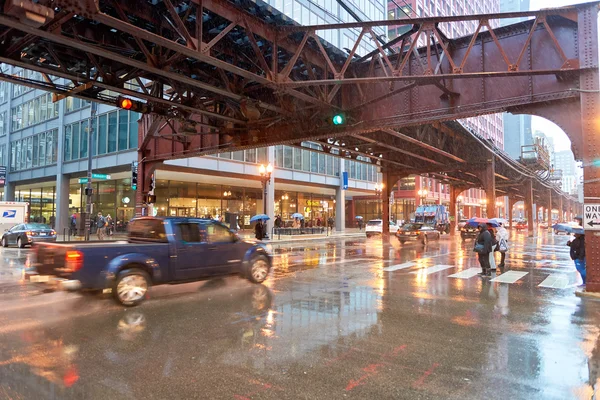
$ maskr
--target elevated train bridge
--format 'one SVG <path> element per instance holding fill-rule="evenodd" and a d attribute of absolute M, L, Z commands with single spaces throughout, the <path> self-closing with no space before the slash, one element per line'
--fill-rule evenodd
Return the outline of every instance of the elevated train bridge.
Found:
<path fill-rule="evenodd" d="M 122 98 L 132 99 L 132 108 L 143 113 L 139 126 L 139 169 L 138 205 L 149 188 L 149 176 L 158 165 L 167 160 L 282 144 L 300 145 L 304 140 L 320 143 L 322 151 L 346 158 L 366 157 L 382 167 L 385 199 L 398 179 L 413 174 L 428 174 L 451 185 L 451 210 L 456 211 L 456 196 L 468 188 L 484 188 L 489 204 L 495 204 L 497 196 L 508 196 L 512 203 L 523 200 L 529 216 L 533 216 L 533 203 L 547 207 L 549 215 L 552 209 L 577 211 L 578 205 L 545 176 L 511 159 L 492 143 L 455 120 L 504 111 L 542 116 L 558 124 L 569 136 L 576 159 L 584 161 L 585 199 L 600 199 L 600 174 L 593 162 L 600 157 L 598 78 L 598 2 L 532 12 L 358 22 L 316 26 L 300 26 L 259 0 L 5 0 L 0 2 L 0 62 L 40 72 L 42 79 L 34 80 L 0 73 L 0 80 L 54 92 L 56 99 L 72 96 L 116 106 Z M 600 236 L 587 234 L 588 291 L 600 291 Z M 342 51 L 322 39 L 327 30 L 339 31 L 352 28 L 359 36 L 352 47 Z M 470 36 L 456 38 L 446 37 L 443 27 L 464 20 L 475 21 L 477 28 Z M 382 45 L 373 28 L 407 24 L 411 30 Z M 494 29 L 494 20 L 528 16 L 528 21 Z M 374 50 L 367 54 L 358 54 L 360 41 L 369 41 Z M 59 84 L 55 77 L 66 78 L 70 85 Z M 529 234 L 533 236 L 533 218 L 529 217 Z M 488 207 L 488 216 L 494 216 L 495 207 Z M 331 123 L 336 114 L 340 125 Z M 385 220 L 389 209 L 383 206 Z M 419 39 L 427 46 L 418 47 Z"/>

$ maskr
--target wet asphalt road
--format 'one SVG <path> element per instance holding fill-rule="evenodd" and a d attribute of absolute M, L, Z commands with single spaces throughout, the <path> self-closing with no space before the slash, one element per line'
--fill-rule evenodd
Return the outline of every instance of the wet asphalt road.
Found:
<path fill-rule="evenodd" d="M 566 237 L 545 235 L 530 240 L 513 233 L 508 261 L 509 272 L 498 278 L 508 284 L 472 276 L 477 265 L 470 240 L 465 243 L 447 236 L 424 247 L 416 244 L 382 246 L 380 239 L 332 239 L 275 247 L 275 269 L 267 285 L 253 285 L 235 276 L 187 285 L 153 287 L 150 300 L 136 308 L 124 309 L 109 299 L 60 292 L 44 293 L 31 284 L 19 282 L 30 250 L 2 249 L 0 271 L 0 399 L 337 399 L 591 399 L 600 385 L 600 302 L 574 296 L 579 279 L 567 253 Z"/>

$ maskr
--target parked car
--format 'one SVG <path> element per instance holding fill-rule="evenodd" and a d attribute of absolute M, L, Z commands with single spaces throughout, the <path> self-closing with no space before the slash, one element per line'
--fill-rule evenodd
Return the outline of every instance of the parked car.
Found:
<path fill-rule="evenodd" d="M 423 244 L 427 244 L 431 240 L 439 240 L 441 233 L 432 226 L 420 223 L 410 223 L 404 225 L 397 231 L 396 236 L 400 242 L 403 244 L 408 241 L 415 241 L 419 242 Z"/>
<path fill-rule="evenodd" d="M 2 247 L 7 247 L 12 244 L 20 248 L 23 248 L 28 245 L 32 245 L 33 243 L 46 242 L 55 242 L 57 237 L 56 232 L 48 225 L 37 223 L 26 223 L 22 224 L 18 224 L 3 233 L 1 240 Z"/>
<path fill-rule="evenodd" d="M 367 238 L 377 235 L 382 235 L 382 219 L 375 219 L 367 222 L 365 229 L 365 231 Z M 398 230 L 398 226 L 393 222 L 389 220 L 389 228 L 390 234 L 395 234 Z"/>
<path fill-rule="evenodd" d="M 546 229 L 548 228 L 548 223 L 546 222 L 540 222 L 538 225 L 539 228 Z"/>
<path fill-rule="evenodd" d="M 518 221 L 515 226 L 516 230 L 524 230 L 528 229 L 528 225 L 527 221 L 520 220 L 522 221 Z"/>
<path fill-rule="evenodd" d="M 477 237 L 479 233 L 478 228 L 474 226 L 466 223 L 460 228 L 460 234 L 461 238 L 464 242 L 467 238 L 473 238 L 473 239 L 477 238 Z"/>
<path fill-rule="evenodd" d="M 63 244 L 41 243 L 36 245 L 34 266 L 38 273 L 29 279 L 39 282 L 57 282 L 62 289 L 78 291 L 92 291 L 101 292 L 105 289 L 110 289 L 116 301 L 126 306 L 134 306 L 144 301 L 150 285 L 169 284 L 205 279 L 214 276 L 237 273 L 255 283 L 261 283 L 267 278 L 272 266 L 271 257 L 264 244 L 253 241 L 243 241 L 220 222 L 206 219 L 175 217 L 146 217 L 132 220 L 128 225 L 129 235 L 127 243 L 94 243 L 68 242 Z"/>

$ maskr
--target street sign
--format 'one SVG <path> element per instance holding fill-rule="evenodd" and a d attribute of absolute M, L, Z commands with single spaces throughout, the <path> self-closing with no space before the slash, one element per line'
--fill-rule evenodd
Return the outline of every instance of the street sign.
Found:
<path fill-rule="evenodd" d="M 131 185 L 132 190 L 137 190 L 138 170 L 138 163 L 137 161 L 133 161 L 131 166 L 132 170 Z"/>
<path fill-rule="evenodd" d="M 111 175 L 105 174 L 101 174 L 93 173 L 92 175 L 92 179 L 101 180 L 109 180 L 111 179 Z M 79 184 L 84 184 L 88 183 L 88 179 L 86 178 L 79 178 L 78 180 Z"/>
<path fill-rule="evenodd" d="M 583 227 L 587 230 L 600 230 L 600 204 L 584 204 Z"/>

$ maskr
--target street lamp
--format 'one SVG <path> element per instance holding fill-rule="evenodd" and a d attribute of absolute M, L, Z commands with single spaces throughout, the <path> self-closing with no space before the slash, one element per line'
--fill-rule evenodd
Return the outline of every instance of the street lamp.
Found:
<path fill-rule="evenodd" d="M 263 208 L 264 214 L 267 214 L 267 185 L 270 184 L 270 181 L 273 170 L 271 163 L 269 163 L 266 167 L 262 163 L 259 167 L 259 173 L 261 178 L 261 182 L 263 187 Z"/>
<path fill-rule="evenodd" d="M 485 198 L 480 200 L 480 204 L 482 208 L 482 217 L 484 217 L 484 219 L 487 215 L 487 199 Z"/>
<path fill-rule="evenodd" d="M 380 197 L 383 191 L 384 185 L 383 183 L 376 183 L 375 186 L 375 191 L 377 198 L 377 213 L 381 219 L 381 213 L 379 210 L 379 206 L 381 198 Z"/>
<path fill-rule="evenodd" d="M 456 199 L 458 211 L 458 220 L 462 219 L 462 212 L 461 205 L 463 201 L 463 196 L 459 195 Z"/>
<path fill-rule="evenodd" d="M 426 189 L 420 189 L 419 191 L 418 189 L 418 194 L 421 200 L 421 203 L 424 204 L 425 200 L 426 199 L 428 194 L 428 190 Z"/>

